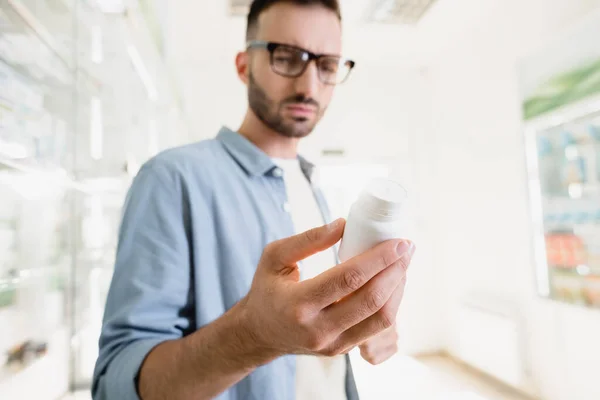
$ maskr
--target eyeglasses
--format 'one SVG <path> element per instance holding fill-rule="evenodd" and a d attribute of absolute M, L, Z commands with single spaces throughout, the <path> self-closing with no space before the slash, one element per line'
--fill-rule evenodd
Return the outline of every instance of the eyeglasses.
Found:
<path fill-rule="evenodd" d="M 354 61 L 331 55 L 318 55 L 298 47 L 294 46 L 271 42 L 259 41 L 251 41 L 247 43 L 247 49 L 256 48 L 263 48 L 268 50 L 270 54 L 270 64 L 273 71 L 278 74 L 285 77 L 296 78 L 302 75 L 311 61 L 315 59 L 319 78 L 324 84 L 335 85 L 345 82 L 355 65 Z"/>

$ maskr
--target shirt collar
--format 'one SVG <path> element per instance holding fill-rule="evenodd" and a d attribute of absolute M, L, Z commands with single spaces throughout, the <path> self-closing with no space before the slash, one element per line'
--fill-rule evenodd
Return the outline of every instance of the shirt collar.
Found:
<path fill-rule="evenodd" d="M 270 157 L 246 138 L 240 134 L 226 127 L 222 127 L 216 138 L 224 145 L 226 149 L 231 155 L 249 175 L 260 176 L 270 173 L 277 167 Z M 309 179 L 311 178 L 314 170 L 314 165 L 301 156 L 298 156 L 301 168 L 306 177 Z"/>

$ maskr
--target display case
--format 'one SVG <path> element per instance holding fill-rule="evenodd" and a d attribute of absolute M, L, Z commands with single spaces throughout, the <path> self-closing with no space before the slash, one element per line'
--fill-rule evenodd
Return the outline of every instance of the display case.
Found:
<path fill-rule="evenodd" d="M 600 35 L 600 9 L 588 13 L 566 29 L 549 38 L 545 45 L 523 58 L 519 64 L 530 198 L 533 223 L 537 292 L 542 296 L 558 301 L 588 308 L 600 308 L 600 47 L 597 39 Z"/>
<path fill-rule="evenodd" d="M 528 134 L 531 197 L 535 216 L 538 291 L 553 299 L 587 307 L 600 308 L 600 98 L 595 98 L 561 109 L 529 123 Z"/>
<path fill-rule="evenodd" d="M 0 0 L 0 399 L 57 399 L 69 389 L 89 386 L 96 357 L 103 309 L 112 272 L 122 205 L 132 177 L 143 162 L 161 150 L 187 141 L 187 132 L 177 89 L 163 56 L 163 45 L 156 27 L 148 28 L 147 18 L 151 10 L 144 1 L 56 0 Z"/>

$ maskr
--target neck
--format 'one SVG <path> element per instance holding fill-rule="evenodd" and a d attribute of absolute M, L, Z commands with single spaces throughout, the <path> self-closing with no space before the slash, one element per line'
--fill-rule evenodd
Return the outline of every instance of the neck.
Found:
<path fill-rule="evenodd" d="M 249 109 L 238 131 L 242 135 L 263 151 L 269 156 L 273 158 L 289 159 L 297 157 L 297 150 L 299 139 L 286 137 L 271 129 L 266 125 Z"/>

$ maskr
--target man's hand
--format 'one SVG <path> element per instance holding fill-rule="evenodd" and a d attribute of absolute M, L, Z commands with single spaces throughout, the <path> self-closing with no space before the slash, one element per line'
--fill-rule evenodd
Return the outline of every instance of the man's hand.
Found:
<path fill-rule="evenodd" d="M 390 342 L 383 339 L 393 326 L 402 297 L 405 274 L 415 248 L 408 241 L 390 240 L 311 279 L 300 282 L 297 262 L 332 246 L 341 239 L 345 221 L 339 220 L 332 224 L 272 243 L 264 251 L 256 270 L 250 291 L 244 298 L 216 320 L 183 338 L 163 342 L 150 351 L 139 371 L 138 391 L 141 399 L 212 399 L 241 380 L 258 367 L 286 354 L 307 354 L 332 356 L 345 353 L 360 344 Z M 381 354 L 378 347 L 372 346 L 373 354 Z"/>
<path fill-rule="evenodd" d="M 394 326 L 398 309 L 402 299 L 405 276 L 415 248 L 410 241 L 389 240 L 360 255 L 330 269 L 315 278 L 300 282 L 297 262 L 315 253 L 329 248 L 340 240 L 344 229 L 344 220 L 338 220 L 330 225 L 314 229 L 298 235 L 271 243 L 265 250 L 259 263 L 249 294 L 239 303 L 240 317 L 244 327 L 244 332 L 254 343 L 256 347 L 273 356 L 288 354 L 307 354 L 333 356 L 345 353 L 370 338 Z"/>

